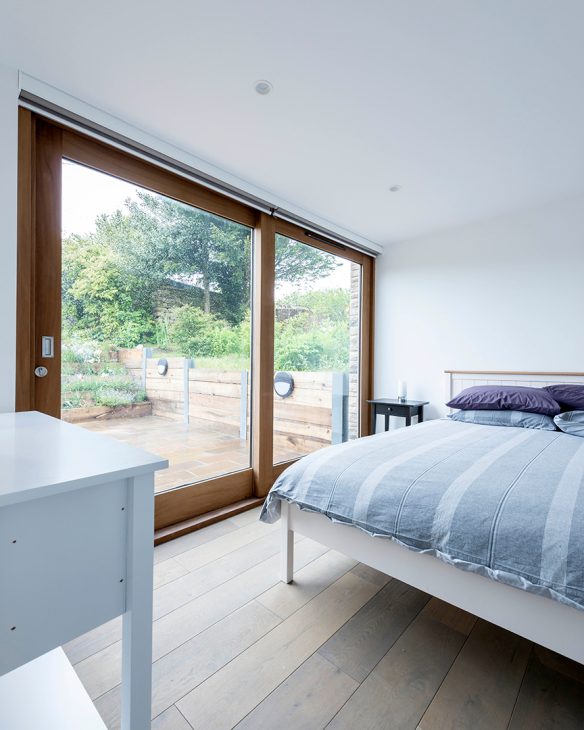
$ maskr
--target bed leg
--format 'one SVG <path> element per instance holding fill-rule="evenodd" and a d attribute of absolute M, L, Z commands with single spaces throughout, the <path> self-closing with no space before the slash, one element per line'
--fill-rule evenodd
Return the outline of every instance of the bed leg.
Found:
<path fill-rule="evenodd" d="M 282 501 L 281 506 L 281 518 L 282 522 L 281 531 L 281 580 L 286 583 L 291 583 L 293 579 L 294 536 L 294 532 L 289 528 L 290 522 L 289 514 L 290 506 L 288 502 Z"/>

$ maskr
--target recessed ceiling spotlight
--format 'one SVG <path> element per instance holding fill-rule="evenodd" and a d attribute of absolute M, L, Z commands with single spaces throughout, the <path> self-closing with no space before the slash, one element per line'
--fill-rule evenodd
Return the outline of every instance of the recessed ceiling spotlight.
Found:
<path fill-rule="evenodd" d="M 254 88 L 257 93 L 261 95 L 268 95 L 273 90 L 273 86 L 270 81 L 264 80 L 259 80 L 254 83 Z"/>
<path fill-rule="evenodd" d="M 394 185 L 389 188 L 389 191 L 393 193 L 398 192 L 402 190 L 402 186 L 400 185 Z"/>

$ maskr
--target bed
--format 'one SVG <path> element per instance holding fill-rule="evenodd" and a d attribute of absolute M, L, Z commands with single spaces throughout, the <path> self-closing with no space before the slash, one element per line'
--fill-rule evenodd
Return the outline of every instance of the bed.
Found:
<path fill-rule="evenodd" d="M 303 458 L 280 475 L 266 499 L 261 517 L 265 521 L 282 520 L 282 580 L 293 581 L 293 537 L 295 531 L 428 593 L 584 664 L 584 439 L 560 432 L 455 422 L 449 419 L 439 419 L 327 448 Z M 540 373 L 489 373 L 450 371 L 446 372 L 446 399 L 472 384 L 518 384 L 536 387 L 559 382 L 584 382 L 584 374 Z"/>

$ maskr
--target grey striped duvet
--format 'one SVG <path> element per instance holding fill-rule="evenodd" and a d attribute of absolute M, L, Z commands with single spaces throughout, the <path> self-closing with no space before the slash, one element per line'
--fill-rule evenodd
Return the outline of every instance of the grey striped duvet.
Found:
<path fill-rule="evenodd" d="M 319 450 L 295 463 L 280 476 L 267 497 L 260 519 L 271 523 L 280 516 L 280 499 L 296 503 L 300 508 L 325 514 L 331 520 L 354 525 L 374 536 L 390 538 L 411 549 L 428 553 L 456 566 L 526 590 L 545 595 L 584 610 L 584 439 L 563 433 L 510 427 L 484 426 L 441 419 Z"/>

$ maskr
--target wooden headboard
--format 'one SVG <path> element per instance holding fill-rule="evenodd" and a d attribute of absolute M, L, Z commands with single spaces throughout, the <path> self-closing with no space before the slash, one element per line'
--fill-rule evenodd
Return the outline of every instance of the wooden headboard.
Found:
<path fill-rule="evenodd" d="M 530 387 L 542 387 L 555 383 L 584 383 L 584 372 L 544 372 L 522 371 L 484 371 L 462 370 L 445 370 L 445 398 L 447 402 L 466 388 L 479 385 L 522 385 Z"/>

